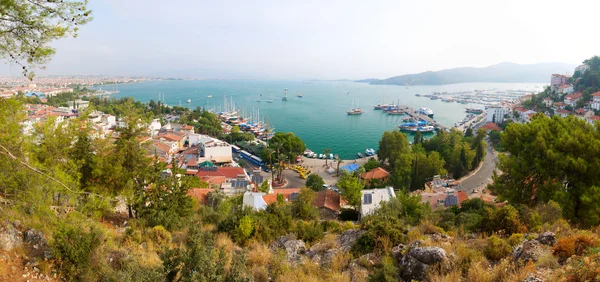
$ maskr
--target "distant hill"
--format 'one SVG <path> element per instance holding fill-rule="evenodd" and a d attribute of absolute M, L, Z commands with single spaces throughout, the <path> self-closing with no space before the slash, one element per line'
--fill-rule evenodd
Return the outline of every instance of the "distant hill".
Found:
<path fill-rule="evenodd" d="M 556 73 L 572 73 L 576 65 L 561 63 L 519 64 L 511 63 L 501 63 L 483 68 L 467 67 L 456 68 L 438 71 L 429 71 L 421 73 L 397 76 L 381 80 L 375 79 L 366 79 L 356 81 L 374 84 L 399 85 L 438 85 L 459 83 L 478 82 L 549 82 L 551 74 Z"/>

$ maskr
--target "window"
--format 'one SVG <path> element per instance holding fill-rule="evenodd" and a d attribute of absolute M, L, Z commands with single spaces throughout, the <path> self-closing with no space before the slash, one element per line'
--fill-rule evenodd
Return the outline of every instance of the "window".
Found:
<path fill-rule="evenodd" d="M 363 204 L 368 205 L 372 204 L 372 194 L 364 194 L 364 197 Z"/>

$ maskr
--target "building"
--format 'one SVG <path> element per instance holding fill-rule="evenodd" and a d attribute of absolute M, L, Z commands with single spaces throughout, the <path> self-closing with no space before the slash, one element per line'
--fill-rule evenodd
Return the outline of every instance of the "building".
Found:
<path fill-rule="evenodd" d="M 329 189 L 325 189 L 317 193 L 314 201 L 314 205 L 318 208 L 322 219 L 335 220 L 338 216 L 340 212 L 341 206 L 341 198 L 340 194 Z"/>
<path fill-rule="evenodd" d="M 553 105 L 553 101 L 552 99 L 547 97 L 547 98 L 544 99 L 543 102 L 544 103 L 546 107 L 551 107 Z"/>
<path fill-rule="evenodd" d="M 576 73 L 578 71 L 579 71 L 581 75 L 582 75 L 591 68 L 590 67 L 590 66 L 586 64 L 583 64 L 575 68 Z"/>
<path fill-rule="evenodd" d="M 560 86 L 568 83 L 568 77 L 565 75 L 556 74 L 552 74 L 551 79 L 551 90 L 554 91 L 558 91 Z"/>
<path fill-rule="evenodd" d="M 232 195 L 243 193 L 251 189 L 251 179 L 243 168 L 239 167 L 215 167 L 205 166 L 199 168 L 195 175 L 200 178 L 200 180 L 208 183 L 212 186 L 220 188 L 224 193 L 231 196 Z M 187 174 L 194 174 L 194 170 L 188 170 Z"/>
<path fill-rule="evenodd" d="M 583 94 L 580 92 L 575 92 L 577 93 L 572 93 L 567 95 L 564 97 L 564 101 L 565 105 L 575 106 L 576 103 L 582 98 Z"/>
<path fill-rule="evenodd" d="M 600 121 L 600 116 L 594 115 L 589 117 L 586 120 L 591 124 L 595 124 L 596 121 Z"/>
<path fill-rule="evenodd" d="M 232 149 L 231 145 L 226 142 L 204 135 L 203 134 L 198 143 L 199 155 L 199 161 L 209 160 L 210 161 L 218 164 L 231 163 L 233 160 Z M 194 144 L 190 142 L 191 146 Z"/>
<path fill-rule="evenodd" d="M 557 102 L 553 104 L 555 105 L 554 106 L 559 109 L 563 109 L 566 105 L 562 102 Z"/>
<path fill-rule="evenodd" d="M 479 128 L 482 128 L 488 132 L 495 130 L 500 131 L 502 130 L 498 125 L 492 122 L 489 122 Z"/>
<path fill-rule="evenodd" d="M 385 170 L 385 169 L 378 167 L 376 168 L 371 170 L 360 175 L 360 178 L 364 181 L 365 185 L 365 186 L 369 187 L 372 185 L 380 184 L 385 184 L 390 176 L 390 173 Z"/>
<path fill-rule="evenodd" d="M 596 110 L 600 110 L 600 91 L 590 95 L 592 96 L 591 103 L 590 105 L 592 109 Z"/>
<path fill-rule="evenodd" d="M 396 197 L 395 193 L 392 187 L 388 187 L 380 189 L 366 189 L 361 192 L 362 194 L 361 205 L 360 209 L 361 217 L 364 217 L 368 215 L 373 213 L 383 203 L 391 200 L 391 199 Z"/>
<path fill-rule="evenodd" d="M 560 86 L 558 92 L 564 94 L 569 94 L 575 91 L 572 85 L 568 84 L 564 84 Z"/>
<path fill-rule="evenodd" d="M 493 122 L 497 124 L 503 123 L 505 116 L 510 115 L 512 110 L 508 107 L 504 106 L 496 106 L 494 107 L 489 107 L 487 110 L 487 122 Z"/>
<path fill-rule="evenodd" d="M 565 109 L 559 109 L 555 111 L 555 113 L 562 117 L 567 117 L 570 113 L 571 112 Z"/>
<path fill-rule="evenodd" d="M 86 101 L 79 99 L 75 101 L 68 101 L 67 103 L 70 108 L 78 110 L 87 108 L 89 105 L 89 101 Z"/>

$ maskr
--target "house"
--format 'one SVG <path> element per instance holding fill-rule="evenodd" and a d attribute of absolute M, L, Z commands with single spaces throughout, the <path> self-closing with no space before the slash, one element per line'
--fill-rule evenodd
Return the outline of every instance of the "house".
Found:
<path fill-rule="evenodd" d="M 294 200 L 300 193 L 301 188 L 283 188 L 273 189 L 271 188 L 270 192 L 263 196 L 263 198 L 268 205 L 277 202 L 280 197 L 284 202 L 284 203 L 288 203 Z"/>
<path fill-rule="evenodd" d="M 362 217 L 366 216 L 373 213 L 383 203 L 391 200 L 391 199 L 396 197 L 395 193 L 392 187 L 388 187 L 380 189 L 366 189 L 360 192 L 362 195 L 360 211 Z"/>
<path fill-rule="evenodd" d="M 554 106 L 559 109 L 564 109 L 564 108 L 566 105 L 562 102 L 556 102 L 555 101 Z"/>
<path fill-rule="evenodd" d="M 191 188 L 193 189 L 189 189 L 187 195 L 197 200 L 200 204 L 205 205 L 208 203 L 208 193 L 209 193 L 216 190 L 204 188 Z"/>
<path fill-rule="evenodd" d="M 386 183 L 389 177 L 390 177 L 390 173 L 385 170 L 385 169 L 378 167 L 376 168 L 371 170 L 371 171 L 361 174 L 360 177 L 364 182 L 367 187 L 371 186 L 372 182 L 373 184 L 377 183 L 381 185 L 382 184 Z"/>
<path fill-rule="evenodd" d="M 163 141 L 175 142 L 177 145 L 178 150 L 183 149 L 186 137 L 186 135 L 184 134 L 178 134 L 174 132 L 161 132 L 154 138 Z"/>
<path fill-rule="evenodd" d="M 592 109 L 596 110 L 600 110 L 600 91 L 591 95 L 592 99 L 591 98 L 591 103 L 590 105 Z"/>
<path fill-rule="evenodd" d="M 480 127 L 487 131 L 488 132 L 495 130 L 500 131 L 502 130 L 496 123 L 490 122 Z"/>
<path fill-rule="evenodd" d="M 496 106 L 494 107 L 489 107 L 487 110 L 487 122 L 493 122 L 497 124 L 502 123 L 504 120 L 505 116 L 510 115 L 512 110 L 508 107 L 504 106 Z"/>
<path fill-rule="evenodd" d="M 160 159 L 165 162 L 169 162 L 171 157 L 177 150 L 177 144 L 173 142 L 163 141 L 154 141 L 149 149 L 150 151 L 149 153 L 152 155 L 156 154 L 159 158 Z"/>
<path fill-rule="evenodd" d="M 580 115 L 584 115 L 586 112 L 586 110 L 582 108 L 578 108 L 580 109 L 576 109 L 575 112 L 576 114 Z"/>
<path fill-rule="evenodd" d="M 569 94 L 573 92 L 574 90 L 572 85 L 568 84 L 563 84 L 559 86 L 559 88 L 558 92 L 564 94 Z"/>
<path fill-rule="evenodd" d="M 246 191 L 243 196 L 243 206 L 251 208 L 258 211 L 266 209 L 268 205 L 278 202 L 278 198 L 282 198 L 284 202 L 289 202 L 293 200 L 300 192 L 300 188 L 286 188 L 284 189 L 276 189 L 272 190 L 272 193 L 254 192 L 250 191 Z"/>
<path fill-rule="evenodd" d="M 571 112 L 565 109 L 559 109 L 555 111 L 555 114 L 557 114 L 562 117 L 567 117 L 570 113 Z"/>
<path fill-rule="evenodd" d="M 153 137 L 157 135 L 161 128 L 162 127 L 160 122 L 159 119 L 155 119 L 149 124 L 148 128 L 149 134 Z"/>
<path fill-rule="evenodd" d="M 596 121 L 600 121 L 600 116 L 594 115 L 589 117 L 586 120 L 591 124 L 595 124 Z"/>
<path fill-rule="evenodd" d="M 226 195 L 233 195 L 245 192 L 251 188 L 251 180 L 244 169 L 240 167 L 200 167 L 195 175 L 203 181 L 219 187 Z"/>
<path fill-rule="evenodd" d="M 569 77 L 565 75 L 556 74 L 552 74 L 551 79 L 551 90 L 554 91 L 558 91 L 560 86 L 568 83 L 568 79 Z"/>
<path fill-rule="evenodd" d="M 261 192 L 256 192 L 246 191 L 243 196 L 243 206 L 245 207 L 249 207 L 257 211 L 263 210 L 267 208 L 268 205 L 264 199 L 263 196 L 267 195 L 266 194 Z"/>
<path fill-rule="evenodd" d="M 582 98 L 583 94 L 581 92 L 578 92 L 574 93 L 568 94 L 564 97 L 564 101 L 565 105 L 575 106 L 576 103 Z"/>
<path fill-rule="evenodd" d="M 341 198 L 340 194 L 329 189 L 325 189 L 317 193 L 314 201 L 314 205 L 318 208 L 322 219 L 327 219 L 336 220 L 340 212 L 341 206 Z"/>
<path fill-rule="evenodd" d="M 531 116 L 533 116 L 536 112 L 532 110 L 528 110 L 523 108 L 518 108 L 514 110 L 517 113 L 519 121 L 525 123 L 530 121 Z"/>
<path fill-rule="evenodd" d="M 546 107 L 551 107 L 553 104 L 553 100 L 550 98 L 548 97 L 544 99 L 543 102 L 544 103 Z"/>
<path fill-rule="evenodd" d="M 218 164 L 231 163 L 233 160 L 232 149 L 231 145 L 226 142 L 204 135 L 203 135 L 199 141 L 198 145 L 199 153 L 199 161 L 209 160 L 210 161 Z"/>
<path fill-rule="evenodd" d="M 75 101 L 68 101 L 67 104 L 70 108 L 78 110 L 87 108 L 88 107 L 90 102 L 79 99 Z"/>

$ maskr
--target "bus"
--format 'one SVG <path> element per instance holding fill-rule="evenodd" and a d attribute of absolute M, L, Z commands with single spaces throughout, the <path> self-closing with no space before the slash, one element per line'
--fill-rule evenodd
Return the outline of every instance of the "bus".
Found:
<path fill-rule="evenodd" d="M 248 152 L 244 150 L 242 150 L 240 154 L 242 158 L 243 158 L 249 161 L 253 164 L 260 167 L 264 166 L 264 163 L 261 158 L 257 157 L 258 156 L 253 155 Z"/>

